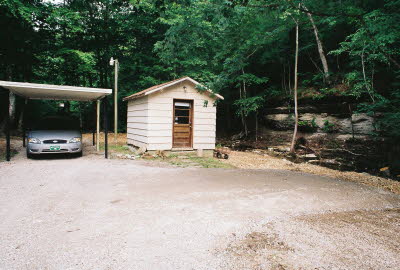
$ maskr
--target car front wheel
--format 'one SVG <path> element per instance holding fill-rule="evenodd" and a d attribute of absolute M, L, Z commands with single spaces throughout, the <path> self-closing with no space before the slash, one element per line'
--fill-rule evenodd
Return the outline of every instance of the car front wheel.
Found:
<path fill-rule="evenodd" d="M 26 155 L 28 159 L 33 159 L 33 155 L 29 153 L 29 149 L 27 147 Z"/>

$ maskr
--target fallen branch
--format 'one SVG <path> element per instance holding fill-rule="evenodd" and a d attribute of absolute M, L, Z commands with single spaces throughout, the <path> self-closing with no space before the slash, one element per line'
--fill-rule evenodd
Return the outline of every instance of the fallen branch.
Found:
<path fill-rule="evenodd" d="M 353 155 L 360 156 L 362 156 L 362 154 L 358 154 L 353 152 L 346 149 L 339 148 L 337 149 L 322 149 L 322 151 L 340 151 L 349 153 Z"/>

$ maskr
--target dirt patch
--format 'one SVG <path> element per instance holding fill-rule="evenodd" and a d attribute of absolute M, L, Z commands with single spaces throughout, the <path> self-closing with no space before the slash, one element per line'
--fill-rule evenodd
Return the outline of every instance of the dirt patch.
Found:
<path fill-rule="evenodd" d="M 385 209 L 387 210 L 375 211 L 356 211 L 333 213 L 313 215 L 296 218 L 300 221 L 304 222 L 322 231 L 330 230 L 333 234 L 344 234 L 347 227 L 347 229 L 351 227 L 355 228 L 357 232 L 362 232 L 362 237 L 372 236 L 374 235 L 380 238 L 375 240 L 385 246 L 385 248 L 390 250 L 395 253 L 400 251 L 400 209 Z"/>
<path fill-rule="evenodd" d="M 10 141 L 11 151 L 11 157 L 13 157 L 17 155 L 18 153 L 22 151 L 22 142 L 20 138 L 16 137 L 11 137 L 11 143 Z M 4 137 L 0 138 L 0 162 L 6 160 L 6 141 Z"/>
<path fill-rule="evenodd" d="M 268 223 L 262 230 L 248 234 L 243 239 L 233 241 L 226 250 L 232 258 L 232 269 L 360 269 L 396 269 L 400 262 L 400 209 L 381 210 L 357 211 L 318 214 L 289 218 Z"/>
<path fill-rule="evenodd" d="M 278 235 L 272 231 L 272 227 L 269 223 L 267 230 L 263 232 L 253 232 L 246 235 L 245 238 L 234 244 L 227 247 L 227 252 L 233 255 L 238 261 L 234 260 L 237 263 L 243 267 L 251 269 L 274 269 L 278 270 L 285 269 L 288 267 L 283 264 L 282 256 L 287 256 L 287 253 L 293 252 L 293 249 L 279 239 Z"/>
<path fill-rule="evenodd" d="M 364 173 L 350 172 L 339 171 L 316 165 L 304 163 L 296 164 L 286 159 L 270 156 L 266 151 L 256 150 L 252 152 L 244 152 L 232 151 L 228 160 L 221 161 L 227 163 L 235 167 L 243 169 L 284 169 L 294 171 L 299 171 L 318 175 L 331 177 L 375 187 L 381 188 L 400 195 L 400 182 L 393 180 Z"/>

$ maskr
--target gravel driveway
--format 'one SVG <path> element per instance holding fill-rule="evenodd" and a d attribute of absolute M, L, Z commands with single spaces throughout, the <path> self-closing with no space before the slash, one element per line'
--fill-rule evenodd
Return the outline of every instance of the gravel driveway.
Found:
<path fill-rule="evenodd" d="M 334 179 L 295 172 L 272 170 L 209 169 L 164 167 L 139 161 L 123 160 L 106 160 L 100 156 L 90 154 L 82 158 L 26 160 L 23 156 L 9 163 L 0 162 L 0 269 L 300 269 L 396 269 L 400 264 L 400 197 L 388 192 Z"/>

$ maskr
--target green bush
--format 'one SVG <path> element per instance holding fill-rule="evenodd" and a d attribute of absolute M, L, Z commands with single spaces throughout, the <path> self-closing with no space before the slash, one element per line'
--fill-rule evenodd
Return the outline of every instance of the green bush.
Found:
<path fill-rule="evenodd" d="M 317 130 L 318 126 L 316 123 L 315 118 L 314 118 L 310 121 L 306 120 L 300 121 L 298 123 L 299 130 L 303 132 L 315 132 Z"/>
<path fill-rule="evenodd" d="M 325 120 L 324 122 L 323 131 L 327 133 L 332 133 L 336 131 L 336 127 L 335 124 L 329 122 L 329 120 Z"/>

